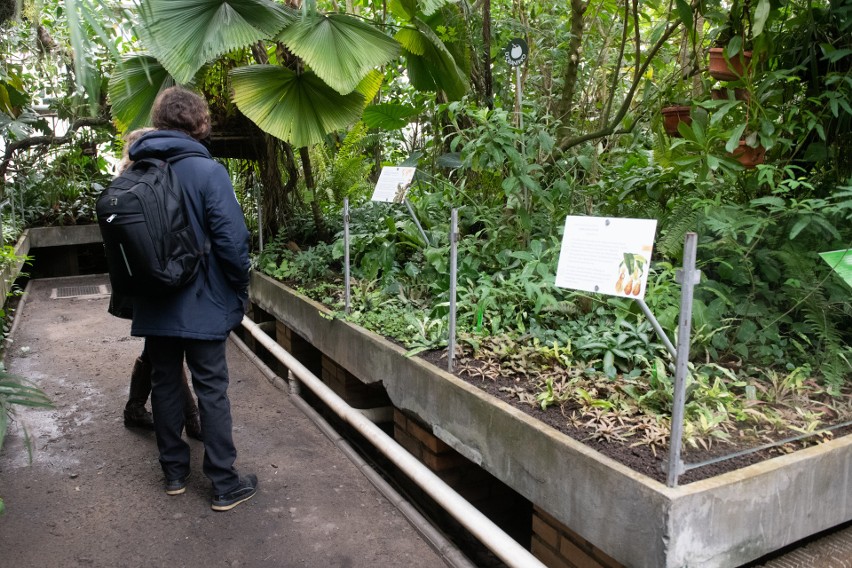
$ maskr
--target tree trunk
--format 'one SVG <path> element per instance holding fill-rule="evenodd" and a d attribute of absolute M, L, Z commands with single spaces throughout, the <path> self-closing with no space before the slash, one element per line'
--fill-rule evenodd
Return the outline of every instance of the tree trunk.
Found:
<path fill-rule="evenodd" d="M 571 37 L 569 41 L 567 62 L 563 74 L 563 89 L 562 96 L 556 109 L 556 116 L 564 122 L 568 119 L 572 109 L 579 67 L 584 28 L 584 17 L 588 4 L 582 0 L 571 0 Z M 563 125 L 560 129 L 562 137 L 567 134 L 567 128 Z"/>
<path fill-rule="evenodd" d="M 493 82 L 491 66 L 491 0 L 483 0 L 483 41 L 484 45 L 483 52 L 483 70 L 484 94 L 485 102 L 489 109 L 493 109 Z"/>
<path fill-rule="evenodd" d="M 264 135 L 264 159 L 258 160 L 258 167 L 262 190 L 260 228 L 263 232 L 264 242 L 266 242 L 277 234 L 286 219 L 286 189 L 282 182 L 280 167 L 279 141 L 270 135 Z"/>
<path fill-rule="evenodd" d="M 315 182 L 312 172 L 311 162 L 308 148 L 303 145 L 299 150 L 306 187 L 312 197 L 310 204 L 311 211 L 318 239 L 323 240 L 326 238 L 324 222 L 316 191 Z"/>

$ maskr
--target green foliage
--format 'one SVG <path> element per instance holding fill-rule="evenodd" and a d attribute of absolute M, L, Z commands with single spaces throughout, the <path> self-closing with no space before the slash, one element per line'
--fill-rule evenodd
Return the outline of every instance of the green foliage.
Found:
<path fill-rule="evenodd" d="M 369 181 L 371 164 L 364 151 L 367 128 L 364 123 L 360 122 L 351 128 L 336 148 L 328 149 L 322 146 L 318 150 L 323 151 L 323 158 L 313 160 L 316 171 L 315 177 L 320 194 L 328 199 L 324 203 L 325 208 L 337 210 L 345 197 L 352 203 L 359 203 L 367 200 L 372 193 L 373 188 Z"/>
<path fill-rule="evenodd" d="M 665 356 L 665 347 L 657 341 L 650 323 L 644 320 L 637 324 L 632 323 L 624 319 L 618 319 L 613 327 L 612 324 L 599 326 L 587 323 L 577 330 L 576 335 L 577 339 L 573 341 L 574 351 L 583 360 L 592 363 L 599 361 L 603 372 L 608 378 L 615 378 L 618 373 L 628 373 L 635 368 L 641 368 L 644 362 L 657 356 L 661 357 Z M 598 315 L 603 315 L 603 310 L 598 310 Z"/>
<path fill-rule="evenodd" d="M 18 176 L 11 186 L 6 188 L 6 193 L 15 203 L 15 211 L 26 226 L 41 226 L 87 224 L 96 222 L 95 205 L 96 198 L 105 185 L 109 183 L 110 175 L 106 173 L 107 163 L 102 157 L 93 157 L 86 154 L 81 147 L 74 147 L 58 153 L 48 166 L 34 169 L 27 176 Z"/>
<path fill-rule="evenodd" d="M 792 180 L 782 183 L 770 196 L 755 199 L 744 205 L 707 206 L 703 213 L 702 248 L 713 254 L 702 262 L 706 280 L 697 291 L 696 327 L 721 330 L 709 337 L 704 348 L 714 360 L 738 358 L 748 365 L 770 365 L 783 360 L 793 367 L 809 362 L 822 369 L 826 380 L 837 385 L 849 376 L 850 305 L 848 291 L 820 262 L 818 252 L 846 247 L 850 240 L 849 228 L 852 217 L 852 194 L 848 185 L 839 187 L 824 197 L 807 197 L 802 184 Z"/>
<path fill-rule="evenodd" d="M 282 244 L 280 240 L 276 240 L 266 246 L 263 252 L 255 261 L 258 269 L 278 280 L 287 281 L 295 281 L 301 284 L 314 283 L 331 276 L 331 268 L 334 264 L 333 252 L 330 245 L 320 243 L 304 251 L 295 251 Z"/>
<path fill-rule="evenodd" d="M 16 407 L 24 406 L 31 407 L 51 408 L 53 405 L 47 395 L 31 382 L 24 378 L 8 373 L 3 368 L 0 372 L 0 448 L 2 450 L 9 424 L 14 420 Z M 32 458 L 32 444 L 25 425 L 22 425 L 25 443 L 30 461 Z M 0 515 L 4 510 L 2 499 L 0 499 Z"/>

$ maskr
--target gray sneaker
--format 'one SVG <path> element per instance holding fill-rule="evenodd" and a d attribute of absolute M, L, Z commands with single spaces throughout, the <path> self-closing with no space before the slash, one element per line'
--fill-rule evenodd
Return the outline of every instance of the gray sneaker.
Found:
<path fill-rule="evenodd" d="M 225 494 L 213 496 L 211 507 L 215 511 L 227 511 L 248 500 L 254 496 L 257 491 L 258 480 L 255 474 L 249 474 L 244 477 L 241 476 L 237 487 L 233 490 Z"/>

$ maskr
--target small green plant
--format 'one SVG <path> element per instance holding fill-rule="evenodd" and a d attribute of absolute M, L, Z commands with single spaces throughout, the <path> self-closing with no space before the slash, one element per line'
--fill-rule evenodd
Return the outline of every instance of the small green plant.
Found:
<path fill-rule="evenodd" d="M 432 318 L 425 316 L 419 318 L 409 313 L 406 318 L 412 323 L 408 326 L 412 331 L 406 344 L 410 348 L 405 355 L 412 356 L 425 351 L 439 349 L 445 347 L 448 343 L 448 331 L 443 318 Z"/>
<path fill-rule="evenodd" d="M 15 406 L 51 408 L 52 404 L 47 395 L 27 379 L 9 373 L 4 370 L 0 370 L 0 449 L 2 449 L 9 424 L 15 419 Z M 25 425 L 22 425 L 25 443 L 30 461 L 32 460 L 32 442 Z M 4 513 L 4 503 L 0 497 L 0 514 Z"/>
<path fill-rule="evenodd" d="M 536 395 L 536 399 L 542 410 L 546 410 L 550 406 L 555 404 L 560 406 L 571 398 L 571 384 L 563 377 L 555 381 L 550 376 L 544 379 L 544 390 Z"/>

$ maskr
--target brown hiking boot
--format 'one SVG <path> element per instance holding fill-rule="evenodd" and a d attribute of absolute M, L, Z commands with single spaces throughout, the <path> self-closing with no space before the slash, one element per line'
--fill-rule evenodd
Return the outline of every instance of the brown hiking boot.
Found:
<path fill-rule="evenodd" d="M 188 436 L 197 440 L 203 440 L 203 435 L 201 427 L 199 413 L 196 407 L 193 412 L 185 414 L 184 428 L 187 435 Z"/>
<path fill-rule="evenodd" d="M 150 364 L 140 356 L 135 362 L 131 373 L 129 397 L 124 410 L 124 426 L 130 428 L 140 428 L 153 431 L 154 426 L 152 414 L 145 409 L 145 404 L 151 391 L 150 373 L 151 371 Z"/>
<path fill-rule="evenodd" d="M 145 409 L 144 405 L 128 405 L 124 411 L 124 426 L 128 428 L 139 428 L 147 430 L 154 430 L 154 424 L 152 414 Z"/>
<path fill-rule="evenodd" d="M 184 416 L 184 427 L 186 435 L 197 440 L 203 440 L 203 436 L 200 421 L 200 417 L 198 407 L 186 372 L 184 370 L 182 379 L 183 383 L 182 385 L 184 393 L 184 406 L 183 410 Z"/>

